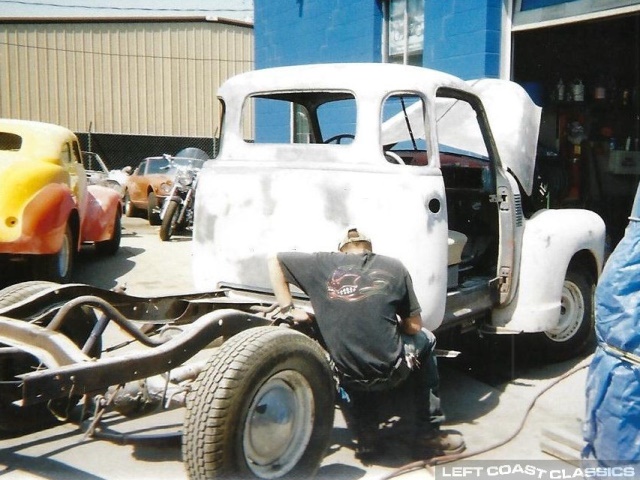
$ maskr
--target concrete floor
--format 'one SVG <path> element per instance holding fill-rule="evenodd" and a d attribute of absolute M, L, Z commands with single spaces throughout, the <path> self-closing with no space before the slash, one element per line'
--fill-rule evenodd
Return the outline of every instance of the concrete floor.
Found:
<path fill-rule="evenodd" d="M 390 478 L 402 472 L 401 479 L 462 478 L 491 467 L 501 467 L 503 472 L 520 467 L 574 471 L 572 465 L 545 452 L 542 447 L 566 458 L 578 458 L 580 445 L 580 429 L 585 407 L 584 393 L 587 359 L 547 365 L 535 359 L 512 355 L 512 337 L 486 339 L 473 353 L 464 351 L 459 360 L 441 359 L 440 364 L 442 401 L 447 417 L 446 428 L 457 429 L 465 435 L 468 453 L 479 452 L 473 457 L 437 467 L 401 470 L 412 462 L 402 438 L 391 437 L 385 452 L 369 466 L 354 458 L 351 436 L 338 410 L 329 453 L 321 465 L 318 476 L 322 479 L 375 479 Z M 186 478 L 179 447 L 176 443 L 119 445 L 108 441 L 85 440 L 75 425 L 68 424 L 15 438 L 0 439 L 0 474 L 5 480 L 37 478 L 58 479 L 175 479 Z M 150 227 L 144 220 L 127 218 L 120 251 L 114 258 L 95 258 L 89 250 L 83 253 L 78 263 L 74 281 L 112 288 L 119 284 L 126 284 L 128 293 L 143 296 L 192 292 L 190 238 L 177 236 L 170 242 L 160 242 L 156 227 Z M 181 430 L 182 410 L 177 410 L 157 416 L 131 420 L 116 416 L 106 417 L 105 423 L 112 431 L 124 434 L 175 433 Z M 576 373 L 563 377 L 577 365 Z"/>

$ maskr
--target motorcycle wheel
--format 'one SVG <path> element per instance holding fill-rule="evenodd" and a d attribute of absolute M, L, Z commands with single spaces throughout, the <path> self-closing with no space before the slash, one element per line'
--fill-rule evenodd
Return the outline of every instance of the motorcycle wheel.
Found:
<path fill-rule="evenodd" d="M 179 215 L 179 207 L 180 205 L 177 201 L 171 200 L 167 206 L 160 228 L 159 236 L 162 241 L 168 241 L 177 229 L 177 222 Z"/>

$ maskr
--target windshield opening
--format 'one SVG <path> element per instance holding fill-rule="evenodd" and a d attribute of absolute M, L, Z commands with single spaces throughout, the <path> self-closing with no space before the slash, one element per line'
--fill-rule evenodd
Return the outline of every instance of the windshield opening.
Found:
<path fill-rule="evenodd" d="M 168 169 L 169 165 L 168 159 L 161 157 L 157 158 L 152 158 L 148 159 L 147 174 L 153 174 L 166 173 Z"/>

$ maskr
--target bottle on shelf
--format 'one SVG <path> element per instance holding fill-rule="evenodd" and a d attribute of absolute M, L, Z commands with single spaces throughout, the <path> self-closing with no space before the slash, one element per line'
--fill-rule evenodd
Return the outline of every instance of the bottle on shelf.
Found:
<path fill-rule="evenodd" d="M 584 100 L 584 85 L 580 79 L 576 79 L 571 86 L 572 96 L 572 100 L 575 102 L 583 102 Z"/>
<path fill-rule="evenodd" d="M 556 86 L 556 97 L 557 101 L 561 102 L 565 100 L 565 86 L 563 82 L 562 78 L 560 78 Z"/>

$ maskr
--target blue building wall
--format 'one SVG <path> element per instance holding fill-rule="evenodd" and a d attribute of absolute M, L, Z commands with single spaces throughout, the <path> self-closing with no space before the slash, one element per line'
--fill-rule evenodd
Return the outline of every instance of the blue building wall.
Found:
<path fill-rule="evenodd" d="M 255 64 L 257 68 L 316 63 L 345 62 L 382 62 L 383 13 L 382 0 L 254 0 L 254 12 Z M 425 0 L 423 66 L 448 72 L 464 79 L 487 77 L 499 78 L 500 74 L 503 2 L 516 0 Z M 255 116 L 258 131 L 270 138 L 275 135 L 270 126 L 269 112 L 257 111 Z M 521 10 L 532 10 L 577 0 L 522 0 Z"/>
<path fill-rule="evenodd" d="M 255 18 L 255 63 L 257 68 L 299 64 L 339 62 L 380 62 L 382 58 L 382 12 L 381 1 L 375 0 L 254 0 Z M 425 0 L 425 40 L 423 65 L 442 70 L 464 78 L 498 77 L 500 69 L 500 37 L 502 0 Z"/>
<path fill-rule="evenodd" d="M 478 1 L 464 0 L 443 1 L 439 0 L 425 0 L 425 41 L 423 59 L 424 66 L 448 72 L 465 79 L 484 77 L 499 77 L 500 67 L 502 0 L 482 0 Z"/>
<path fill-rule="evenodd" d="M 313 63 L 348 62 L 381 62 L 382 11 L 379 1 L 372 0 L 254 0 L 254 14 L 255 62 L 256 68 Z"/>

